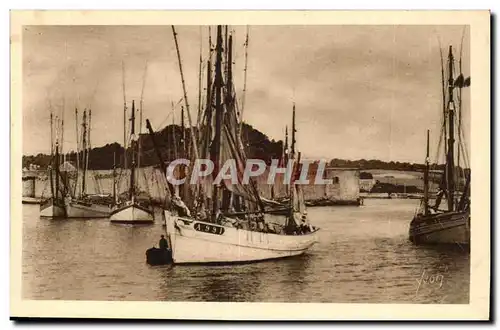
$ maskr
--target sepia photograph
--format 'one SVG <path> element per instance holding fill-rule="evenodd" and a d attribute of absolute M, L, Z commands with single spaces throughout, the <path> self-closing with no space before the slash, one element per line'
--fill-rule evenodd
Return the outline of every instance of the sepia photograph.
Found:
<path fill-rule="evenodd" d="M 11 317 L 266 319 L 330 319 L 351 317 L 489 319 L 490 219 L 490 104 L 490 13 L 486 11 L 438 12 L 382 12 L 374 18 L 365 12 L 81 12 L 11 12 L 12 89 L 11 120 L 20 128 L 12 134 Z M 238 302 L 234 311 L 187 310 L 180 305 L 201 302 L 234 308 L 223 304 Z M 265 312 L 259 303 L 271 303 Z"/>

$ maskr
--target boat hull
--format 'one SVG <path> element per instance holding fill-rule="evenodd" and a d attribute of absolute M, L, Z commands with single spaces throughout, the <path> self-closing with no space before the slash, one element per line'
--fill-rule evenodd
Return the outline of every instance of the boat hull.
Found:
<path fill-rule="evenodd" d="M 41 204 L 41 200 L 39 198 L 31 197 L 27 197 L 23 196 L 22 199 L 22 204 Z"/>
<path fill-rule="evenodd" d="M 115 223 L 136 224 L 148 224 L 154 222 L 154 216 L 153 211 L 133 203 L 120 207 L 114 209 L 111 213 L 110 217 L 110 221 Z"/>
<path fill-rule="evenodd" d="M 76 201 L 68 202 L 66 206 L 67 218 L 106 218 L 110 216 L 111 209 L 107 206 L 96 204 L 87 203 Z"/>
<path fill-rule="evenodd" d="M 197 263 L 235 263 L 252 262 L 296 256 L 302 254 L 317 242 L 316 231 L 303 235 L 284 235 L 239 229 L 232 227 L 227 227 L 172 215 L 169 211 L 165 211 L 165 216 L 167 232 L 172 249 L 172 261 L 177 264 Z"/>
<path fill-rule="evenodd" d="M 470 212 L 462 211 L 464 212 L 453 212 L 437 214 L 433 214 L 425 216 L 421 215 L 417 215 L 410 224 L 409 237 L 410 241 L 416 244 L 451 244 L 470 245 Z"/>
<path fill-rule="evenodd" d="M 40 217 L 53 218 L 62 218 L 66 217 L 66 211 L 63 205 L 59 205 L 58 203 L 54 203 L 52 199 L 51 200 L 45 201 L 40 204 Z"/>

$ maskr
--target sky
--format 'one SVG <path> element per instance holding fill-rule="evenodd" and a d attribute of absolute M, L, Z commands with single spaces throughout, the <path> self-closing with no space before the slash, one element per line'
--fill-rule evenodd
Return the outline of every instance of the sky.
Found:
<path fill-rule="evenodd" d="M 424 163 L 426 130 L 431 129 L 431 155 L 435 154 L 440 132 L 442 110 L 440 52 L 440 43 L 446 57 L 448 45 L 454 46 L 454 55 L 458 59 L 463 34 L 462 70 L 466 76 L 470 75 L 469 29 L 462 26 L 350 26 L 249 26 L 247 83 L 244 120 L 274 140 L 284 139 L 285 125 L 291 125 L 292 105 L 295 101 L 297 112 L 297 146 L 305 158 L 375 159 Z M 23 33 L 23 155 L 48 153 L 50 149 L 50 108 L 65 120 L 64 135 L 64 150 L 76 149 L 75 109 L 92 108 L 92 124 L 91 139 L 93 147 L 123 140 L 123 84 L 127 103 L 143 99 L 143 116 L 150 119 L 154 128 L 161 128 L 180 117 L 180 101 L 183 95 L 175 46 L 170 26 L 25 26 Z M 178 40 L 192 118 L 196 118 L 198 103 L 198 72 L 200 48 L 205 61 L 208 55 L 208 26 L 177 26 Z M 234 73 L 237 97 L 240 101 L 243 94 L 245 40 L 246 26 L 231 26 L 234 37 Z M 470 144 L 470 94 L 466 88 L 463 93 L 463 121 L 467 148 Z M 212 28 L 212 42 L 215 42 L 215 28 Z M 176 104 L 172 112 L 172 102 Z"/>

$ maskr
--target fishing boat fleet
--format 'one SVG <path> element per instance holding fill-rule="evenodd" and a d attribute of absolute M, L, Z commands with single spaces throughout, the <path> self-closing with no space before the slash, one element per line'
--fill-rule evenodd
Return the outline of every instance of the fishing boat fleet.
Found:
<path fill-rule="evenodd" d="M 209 26 L 208 55 L 204 62 L 200 51 L 198 107 L 197 123 L 192 122 L 185 83 L 177 32 L 172 25 L 172 33 L 175 44 L 188 122 L 189 140 L 185 135 L 184 123 L 182 123 L 183 146 L 179 155 L 182 161 L 167 161 L 161 150 L 166 141 L 159 141 L 151 122 L 146 118 L 147 133 L 156 153 L 158 167 L 165 183 L 165 200 L 159 213 L 167 243 L 165 248 L 152 248 L 147 251 L 148 262 L 152 264 L 226 263 L 249 262 L 289 257 L 303 254 L 317 242 L 320 228 L 311 223 L 306 208 L 301 183 L 301 153 L 297 149 L 296 105 L 291 106 L 291 143 L 285 142 L 279 163 L 287 180 L 285 198 L 270 200 L 261 196 L 253 174 L 259 172 L 249 165 L 248 151 L 242 133 L 246 86 L 248 29 L 245 42 L 245 74 L 242 98 L 237 98 L 233 72 L 233 35 L 227 26 L 217 26 L 215 44 L 212 44 L 212 32 Z M 113 168 L 113 193 L 100 198 L 88 194 L 87 187 L 90 148 L 91 110 L 83 110 L 81 129 L 78 123 L 78 110 L 75 110 L 78 144 L 76 175 L 61 169 L 62 134 L 54 136 L 51 129 L 51 146 L 52 162 L 48 169 L 50 196 L 40 203 L 40 217 L 61 218 L 109 218 L 110 222 L 134 225 L 155 223 L 155 214 L 152 204 L 139 197 L 138 172 L 141 158 L 142 98 L 138 110 L 132 101 L 127 135 L 127 106 L 124 83 L 124 143 L 122 169 L 127 169 L 127 176 L 118 175 L 115 152 Z M 448 140 L 445 146 L 445 169 L 433 207 L 429 191 L 430 184 L 429 131 L 427 135 L 427 152 L 424 175 L 424 193 L 421 206 L 410 223 L 409 238 L 414 244 L 435 243 L 468 245 L 470 240 L 470 171 L 455 163 L 455 140 L 462 149 L 461 121 L 462 88 L 470 86 L 470 78 L 465 79 L 461 71 L 457 78 L 453 77 L 453 54 L 450 46 L 448 58 L 448 79 L 445 83 L 443 70 L 443 137 Z M 119 176 L 128 178 L 127 189 L 119 193 Z M 206 84 L 202 86 L 202 63 L 206 69 Z M 136 113 L 140 112 L 138 137 L 136 133 Z M 439 208 L 444 195 L 448 205 L 446 209 Z M 459 116 L 458 130 L 455 130 L 456 112 Z M 127 166 L 127 150 L 131 156 L 130 166 Z M 202 103 L 202 90 L 207 92 Z M 182 107 L 182 122 L 185 116 Z"/>

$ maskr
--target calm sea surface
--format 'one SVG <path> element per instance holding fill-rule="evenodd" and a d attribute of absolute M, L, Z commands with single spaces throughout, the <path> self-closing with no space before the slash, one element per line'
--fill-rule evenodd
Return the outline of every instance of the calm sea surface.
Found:
<path fill-rule="evenodd" d="M 470 254 L 458 248 L 448 249 L 414 246 L 407 239 L 408 225 L 419 202 L 415 200 L 365 200 L 365 205 L 360 207 L 321 207 L 308 209 L 311 221 L 321 228 L 319 242 L 307 254 L 295 258 L 233 266 L 148 266 L 145 261 L 145 251 L 156 244 L 163 232 L 161 220 L 150 226 L 132 226 L 111 224 L 107 219 L 85 220 L 61 220 L 39 219 L 39 205 L 23 205 L 23 275 L 22 290 L 24 299 L 98 300 L 219 301 L 274 302 L 297 302 L 464 303 L 469 301 Z"/>

